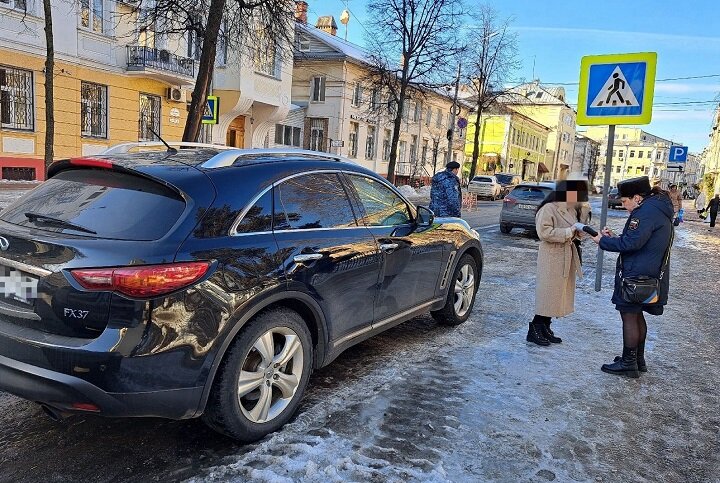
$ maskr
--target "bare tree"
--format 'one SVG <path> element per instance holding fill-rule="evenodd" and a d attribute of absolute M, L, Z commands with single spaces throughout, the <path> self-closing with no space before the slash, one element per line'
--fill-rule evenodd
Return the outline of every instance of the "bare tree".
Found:
<path fill-rule="evenodd" d="M 472 122 L 475 128 L 473 139 L 473 151 L 469 179 L 474 177 L 477 167 L 480 150 L 480 141 L 482 121 L 482 113 L 501 97 L 509 95 L 504 87 L 510 76 L 520 66 L 517 57 L 517 36 L 509 30 L 510 20 L 499 20 L 497 12 L 490 6 L 482 5 L 473 17 L 476 22 L 476 27 L 468 29 L 471 37 L 468 43 L 467 54 L 464 58 L 466 75 L 474 94 L 473 99 L 475 106 L 475 118 Z"/>
<path fill-rule="evenodd" d="M 45 74 L 45 83 L 44 87 L 45 95 L 45 145 L 44 154 L 45 174 L 47 174 L 47 168 L 54 160 L 54 135 L 55 131 L 54 114 L 54 60 L 55 54 L 54 47 L 53 22 L 51 0 L 43 0 L 44 18 L 44 25 L 46 45 Z"/>
<path fill-rule="evenodd" d="M 461 49 L 457 41 L 456 33 L 460 24 L 463 7 L 462 0 L 371 0 L 367 8 L 369 16 L 375 20 L 368 30 L 367 42 L 369 47 L 369 70 L 368 81 L 388 94 L 388 106 L 393 117 L 393 130 L 387 179 L 394 184 L 398 144 L 405 103 L 415 88 L 435 88 L 448 84 L 447 80 L 452 78 L 453 62 L 448 63 Z"/>
<path fill-rule="evenodd" d="M 195 142 L 199 136 L 206 99 L 210 92 L 219 42 L 224 43 L 225 47 L 240 54 L 272 52 L 279 57 L 290 52 L 293 39 L 294 2 L 287 0 L 141 0 L 133 12 L 139 17 L 139 24 L 161 35 L 183 35 L 189 32 L 201 41 L 201 51 L 194 89 L 182 141 Z"/>

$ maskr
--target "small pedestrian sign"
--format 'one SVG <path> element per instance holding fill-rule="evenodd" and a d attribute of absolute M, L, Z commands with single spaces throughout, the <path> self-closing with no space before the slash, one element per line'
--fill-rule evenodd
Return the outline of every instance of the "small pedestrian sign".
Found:
<path fill-rule="evenodd" d="M 577 121 L 577 125 L 599 125 L 622 124 L 626 125 L 647 124 L 651 122 L 657 54 L 652 52 L 644 53 L 587 56 L 582 58 L 581 65 Z"/>
<path fill-rule="evenodd" d="M 668 162 L 671 163 L 684 163 L 687 161 L 688 149 L 689 148 L 685 146 L 674 145 L 670 146 Z"/>
<path fill-rule="evenodd" d="M 218 116 L 219 100 L 217 96 L 208 96 L 204 108 L 202 120 L 202 124 L 218 124 Z"/>

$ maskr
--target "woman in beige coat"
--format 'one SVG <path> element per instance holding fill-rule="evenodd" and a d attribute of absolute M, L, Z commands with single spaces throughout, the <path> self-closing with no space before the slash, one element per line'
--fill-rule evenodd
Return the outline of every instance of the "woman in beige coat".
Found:
<path fill-rule="evenodd" d="M 582 229 L 583 223 L 587 221 L 589 211 L 587 182 L 579 180 L 557 181 L 556 189 L 541 206 L 536 215 L 536 230 L 540 241 L 537 265 L 535 309 L 535 316 L 529 327 L 526 341 L 544 346 L 561 342 L 561 338 L 555 336 L 550 327 L 552 317 L 563 317 L 573 313 L 576 282 L 576 277 L 582 277 L 580 258 L 577 246 L 573 241 L 584 236 Z"/>

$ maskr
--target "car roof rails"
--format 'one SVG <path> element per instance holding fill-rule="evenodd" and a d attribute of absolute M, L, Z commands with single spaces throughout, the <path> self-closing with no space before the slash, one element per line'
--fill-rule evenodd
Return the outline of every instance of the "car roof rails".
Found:
<path fill-rule="evenodd" d="M 166 149 L 167 147 L 164 143 L 153 141 L 151 142 L 135 142 L 118 144 L 111 147 L 98 154 L 103 155 L 107 155 L 126 154 L 132 151 L 155 151 L 159 149 Z M 202 143 L 184 142 L 168 142 L 167 145 L 180 149 L 203 149 L 226 150 L 232 150 L 233 148 L 221 145 Z"/>
<path fill-rule="evenodd" d="M 275 156 L 280 157 L 294 157 L 330 160 L 340 162 L 347 162 L 355 164 L 353 161 L 342 156 L 323 152 L 306 150 L 282 148 L 268 148 L 266 149 L 232 149 L 221 152 L 201 164 L 200 167 L 208 169 L 227 167 L 231 166 L 239 159 L 245 157 L 250 158 Z"/>

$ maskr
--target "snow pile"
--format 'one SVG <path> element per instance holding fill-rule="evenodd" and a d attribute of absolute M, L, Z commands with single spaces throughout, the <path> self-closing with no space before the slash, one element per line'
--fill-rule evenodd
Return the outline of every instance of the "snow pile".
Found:
<path fill-rule="evenodd" d="M 431 187 L 430 185 L 420 187 L 417 191 L 417 196 L 426 198 L 430 197 Z"/>
<path fill-rule="evenodd" d="M 403 185 L 398 188 L 398 189 L 403 196 L 408 197 L 416 197 L 417 195 L 415 189 L 408 185 Z"/>

